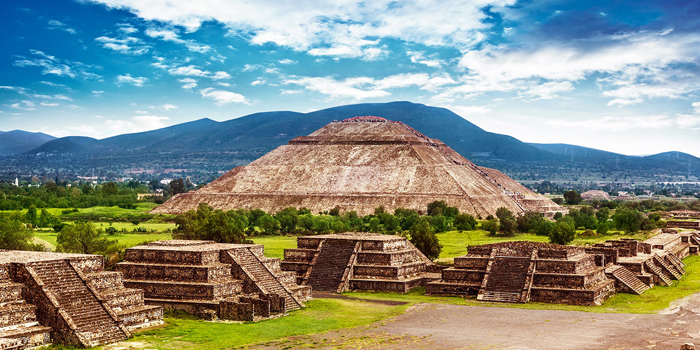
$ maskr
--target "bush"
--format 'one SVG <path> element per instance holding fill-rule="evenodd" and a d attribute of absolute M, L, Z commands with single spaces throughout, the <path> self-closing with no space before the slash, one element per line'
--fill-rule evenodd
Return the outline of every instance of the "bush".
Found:
<path fill-rule="evenodd" d="M 492 218 L 492 219 L 482 222 L 482 229 L 489 232 L 490 235 L 495 235 L 499 227 L 499 224 L 498 219 Z"/>
<path fill-rule="evenodd" d="M 567 204 L 574 205 L 580 204 L 583 200 L 581 196 L 578 192 L 574 190 L 572 190 L 564 192 L 563 197 Z"/>
<path fill-rule="evenodd" d="M 474 217 L 468 214 L 458 214 L 454 217 L 453 224 L 455 229 L 460 230 L 472 230 L 479 224 Z"/>

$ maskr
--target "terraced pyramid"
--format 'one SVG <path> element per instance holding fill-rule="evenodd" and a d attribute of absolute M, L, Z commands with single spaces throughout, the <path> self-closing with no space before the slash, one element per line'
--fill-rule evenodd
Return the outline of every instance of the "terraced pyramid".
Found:
<path fill-rule="evenodd" d="M 177 195 L 153 211 L 155 213 L 181 213 L 197 207 L 199 203 L 206 203 L 217 209 L 259 208 L 269 212 L 276 212 L 287 207 L 305 207 L 317 212 L 339 207 L 341 212 L 355 210 L 361 215 L 372 213 L 377 206 L 384 206 L 389 212 L 399 207 L 424 210 L 429 202 L 443 199 L 450 205 L 478 217 L 493 215 L 499 207 L 505 207 L 518 214 L 529 209 L 527 202 L 519 200 L 519 193 L 509 189 L 510 185 L 489 174 L 490 169 L 481 169 L 438 140 L 429 138 L 403 123 L 376 117 L 356 117 L 329 124 L 307 136 L 297 137 L 246 166 L 237 167 L 198 191 Z M 549 212 L 556 204 L 540 196 Z M 532 207 L 535 211 L 542 203 Z"/>

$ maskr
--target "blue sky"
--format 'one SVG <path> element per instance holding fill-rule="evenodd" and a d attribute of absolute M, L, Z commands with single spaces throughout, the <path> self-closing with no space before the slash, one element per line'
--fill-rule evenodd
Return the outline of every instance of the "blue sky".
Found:
<path fill-rule="evenodd" d="M 700 156 L 700 1 L 526 1 L 504 0 L 452 1 L 337 1 L 119 0 L 71 0 L 31 1 L 3 0 L 0 5 L 0 130 L 40 131 L 56 136 L 83 135 L 98 138 L 168 126 L 205 117 L 222 121 L 261 111 L 286 110 L 306 112 L 344 104 L 403 100 L 446 107 L 488 131 L 511 135 L 526 142 L 567 143 L 636 155 L 676 150 Z"/>

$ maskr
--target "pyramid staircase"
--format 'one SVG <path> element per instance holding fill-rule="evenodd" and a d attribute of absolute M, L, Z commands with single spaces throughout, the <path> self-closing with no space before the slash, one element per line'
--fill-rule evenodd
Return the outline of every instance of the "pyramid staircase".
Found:
<path fill-rule="evenodd" d="M 635 294 L 640 295 L 647 290 L 651 288 L 638 278 L 628 269 L 622 266 L 612 266 L 612 276 L 618 281 L 625 286 L 631 291 Z"/>
<path fill-rule="evenodd" d="M 241 269 L 251 281 L 253 281 L 262 294 L 275 294 L 285 299 L 285 306 L 287 310 L 294 310 L 302 308 L 304 305 L 299 299 L 294 296 L 293 292 L 280 281 L 266 264 L 261 261 L 259 257 L 248 248 L 236 249 L 235 252 L 227 251 L 226 253 Z M 278 275 L 283 273 L 281 270 Z"/>
<path fill-rule="evenodd" d="M 50 333 L 52 328 L 40 325 L 37 319 L 37 307 L 25 301 L 22 297 L 22 284 L 12 282 L 9 278 L 7 269 L 7 265 L 0 267 L 0 349 L 18 349 L 31 348 L 45 345 L 50 343 Z"/>
<path fill-rule="evenodd" d="M 490 257 L 482 287 L 477 297 L 478 300 L 489 301 L 515 303 L 523 303 L 529 301 L 529 295 L 532 285 L 535 268 L 536 254 L 536 249 L 530 257 L 502 256 L 503 252 L 499 249 L 493 249 Z"/>
<path fill-rule="evenodd" d="M 326 292 L 343 292 L 347 285 L 347 281 L 351 274 L 347 271 L 352 267 L 353 259 L 356 255 L 358 242 L 342 240 L 328 240 L 323 243 L 323 248 L 317 253 L 315 264 L 312 266 L 306 283 L 312 287 L 313 291 Z"/>
<path fill-rule="evenodd" d="M 682 275 L 686 274 L 686 272 L 684 268 L 685 264 L 674 254 L 670 253 L 664 256 L 664 257 L 669 263 L 671 265 Z"/>
<path fill-rule="evenodd" d="M 682 277 L 682 273 L 677 270 L 673 265 L 668 264 L 664 258 L 657 255 L 654 255 L 653 259 L 654 263 L 659 265 L 663 271 L 669 274 L 672 279 L 678 280 Z"/>
<path fill-rule="evenodd" d="M 43 291 L 47 302 L 51 303 L 82 346 L 90 347 L 114 343 L 128 338 L 132 335 L 121 323 L 116 315 L 101 302 L 75 269 L 65 260 L 37 261 L 26 265 L 26 269 Z"/>
<path fill-rule="evenodd" d="M 673 284 L 673 281 L 656 265 L 650 260 L 646 260 L 644 264 L 651 272 L 664 282 L 665 285 L 670 286 Z"/>

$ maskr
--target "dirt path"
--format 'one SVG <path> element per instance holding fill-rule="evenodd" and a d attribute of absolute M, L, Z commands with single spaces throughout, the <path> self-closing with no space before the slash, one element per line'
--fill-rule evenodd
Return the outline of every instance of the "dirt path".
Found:
<path fill-rule="evenodd" d="M 553 310 L 535 310 L 435 304 L 419 304 L 397 317 L 365 327 L 290 338 L 253 348 L 273 349 L 282 347 L 289 349 L 303 348 L 313 344 L 315 349 L 427 349 L 431 350 L 460 349 L 562 350 L 566 349 L 605 350 L 630 349 L 679 349 L 684 342 L 700 345 L 700 292 L 676 302 L 669 308 L 658 314 L 607 314 Z"/>
<path fill-rule="evenodd" d="M 45 240 L 35 237 L 32 238 L 33 242 L 37 244 L 40 244 L 47 248 L 47 251 L 53 251 L 55 247 L 52 244 Z"/>

